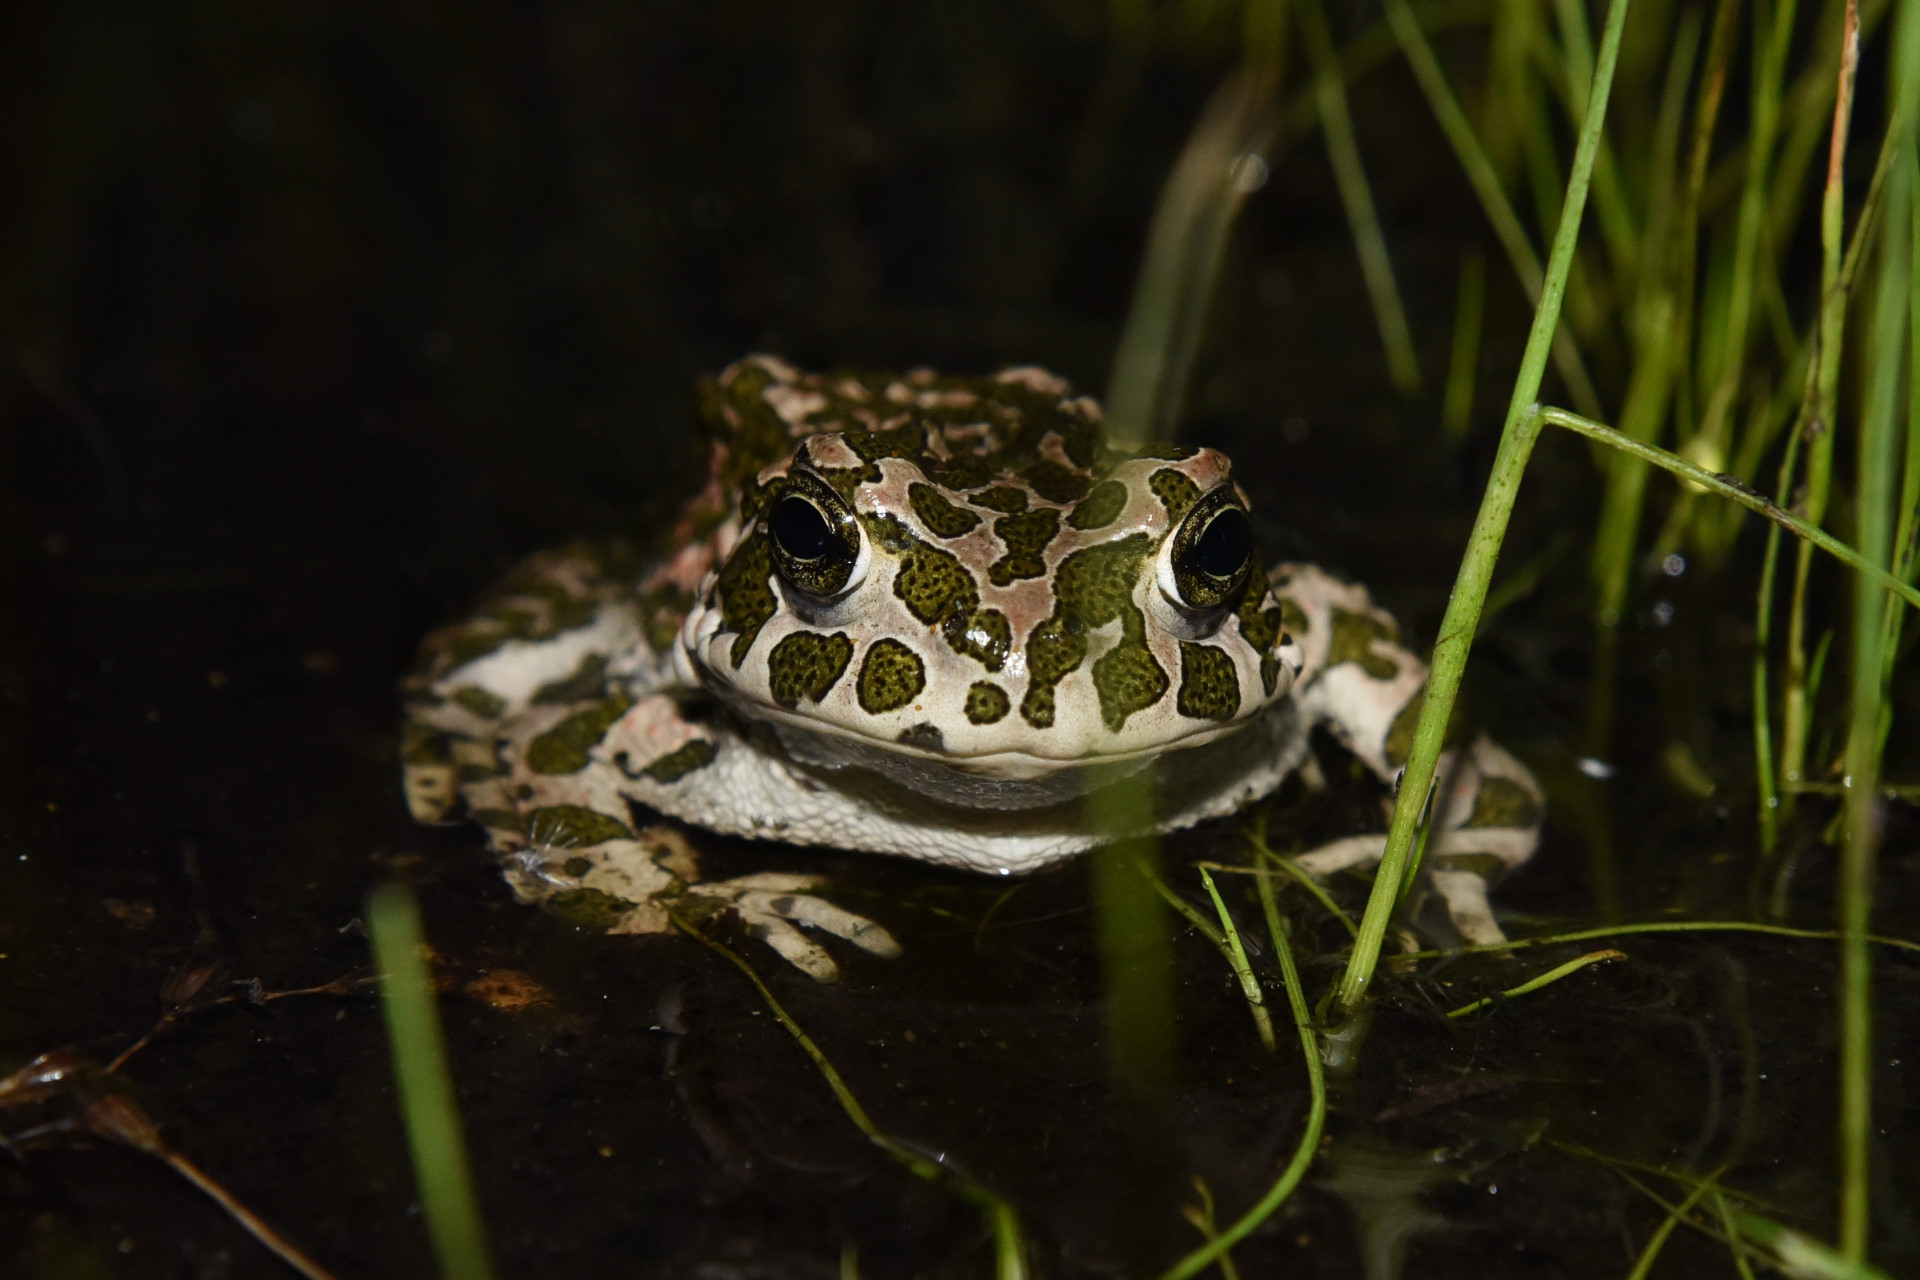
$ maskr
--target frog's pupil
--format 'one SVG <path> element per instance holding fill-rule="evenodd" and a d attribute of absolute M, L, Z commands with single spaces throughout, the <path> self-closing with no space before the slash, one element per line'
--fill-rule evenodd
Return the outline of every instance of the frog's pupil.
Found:
<path fill-rule="evenodd" d="M 1251 555 L 1252 543 L 1249 523 L 1244 513 L 1236 508 L 1227 506 L 1210 523 L 1194 547 L 1199 568 L 1209 576 L 1219 579 L 1231 578 L 1243 569 Z"/>
<path fill-rule="evenodd" d="M 832 532 L 824 516 L 812 503 L 801 497 L 790 495 L 781 499 L 774 507 L 771 518 L 771 531 L 783 550 L 796 561 L 809 562 L 818 560 L 826 554 L 832 541 Z"/>

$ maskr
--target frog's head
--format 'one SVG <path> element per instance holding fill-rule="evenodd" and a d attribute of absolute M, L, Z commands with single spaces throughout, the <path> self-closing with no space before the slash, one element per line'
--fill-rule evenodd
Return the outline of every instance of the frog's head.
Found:
<path fill-rule="evenodd" d="M 1067 776 L 1092 763 L 1140 763 L 1166 751 L 1199 745 L 1252 720 L 1285 695 L 1302 659 L 1255 555 L 1245 500 L 1221 452 L 1160 447 L 1153 456 L 1119 456 L 1051 432 L 1015 452 L 993 436 L 929 423 L 922 431 L 821 431 L 748 484 L 718 570 L 704 585 L 682 631 L 682 653 L 698 678 L 744 716 L 773 723 L 790 750 L 813 763 L 866 765 L 946 798 L 977 803 L 1041 804 L 1064 794 Z M 1098 410 L 1078 401 L 1091 426 Z"/>

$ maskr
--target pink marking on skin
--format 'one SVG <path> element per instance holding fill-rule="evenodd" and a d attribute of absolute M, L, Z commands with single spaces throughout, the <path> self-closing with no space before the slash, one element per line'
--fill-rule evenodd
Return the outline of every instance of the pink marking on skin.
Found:
<path fill-rule="evenodd" d="M 1004 369 L 993 375 L 995 381 L 1005 384 L 1016 384 L 1042 395 L 1065 396 L 1071 391 L 1069 383 L 1039 366 L 1022 366 Z"/>
<path fill-rule="evenodd" d="M 783 384 L 776 384 L 767 387 L 762 393 L 763 398 L 782 420 L 793 427 L 803 426 L 809 417 L 827 406 L 828 400 L 817 391 Z"/>
<path fill-rule="evenodd" d="M 809 449 L 809 453 L 815 465 L 830 468 L 849 468 L 863 465 L 862 460 L 837 433 L 815 437 Z M 790 464 L 789 460 L 768 468 L 761 473 L 763 483 L 786 475 Z"/>
<path fill-rule="evenodd" d="M 690 542 L 680 547 L 677 552 L 643 581 L 640 590 L 644 595 L 667 584 L 690 595 L 697 592 L 706 574 L 714 567 L 717 555 L 711 542 Z"/>
<path fill-rule="evenodd" d="M 680 716 L 677 704 L 669 697 L 657 694 L 639 700 L 607 731 L 595 753 L 610 760 L 625 751 L 629 770 L 636 771 L 703 735 Z"/>

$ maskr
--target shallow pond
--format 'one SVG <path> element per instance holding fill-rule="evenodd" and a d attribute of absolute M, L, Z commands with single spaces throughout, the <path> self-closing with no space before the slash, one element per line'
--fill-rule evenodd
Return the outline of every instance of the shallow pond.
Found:
<path fill-rule="evenodd" d="M 804 1277 L 990 1275 L 987 1224 L 953 1186 L 918 1181 L 865 1141 L 739 971 L 689 940 L 596 938 L 512 901 L 472 830 L 413 827 L 398 792 L 396 683 L 419 639 L 524 552 L 583 533 L 648 537 L 698 468 L 689 432 L 695 378 L 754 348 L 829 367 L 1050 365 L 1092 392 L 1103 384 L 1157 184 L 1225 59 L 1203 41 L 1132 64 L 1096 36 L 1104 9 L 743 5 L 649 9 L 556 4 L 510 13 L 218 7 L 157 17 L 75 7 L 20 20 L 1 94 L 18 121 L 0 308 L 10 350 L 0 443 L 0 1071 L 65 1044 L 104 1062 L 153 1025 L 169 974 L 214 964 L 213 990 L 300 989 L 366 971 L 363 895 L 385 878 L 412 885 L 423 907 L 476 1174 L 502 1275 Z M 1715 1170 L 1777 1220 L 1833 1236 L 1833 947 L 1749 934 L 1625 938 L 1626 958 L 1461 1020 L 1443 1013 L 1578 954 L 1579 948 L 1388 966 L 1356 1070 L 1335 1080 L 1326 1149 L 1305 1186 L 1234 1254 L 1244 1275 L 1622 1276 L 1665 1214 L 1622 1165 Z M 846 955 L 844 982 L 820 988 L 732 936 L 886 1132 L 1013 1202 L 1039 1275 L 1119 1276 L 1197 1245 L 1198 1177 L 1227 1222 L 1266 1189 L 1297 1143 L 1308 1092 L 1297 1053 L 1262 1051 L 1233 975 L 1199 934 L 1173 924 L 1176 1078 L 1150 1136 L 1108 1088 L 1103 985 L 1084 865 L 1007 884 L 875 858 L 814 855 L 699 837 L 711 874 L 818 865 L 843 903 L 893 928 L 907 950 L 893 963 Z M 1471 435 L 1450 447 L 1436 426 L 1459 254 L 1485 234 L 1413 87 L 1397 70 L 1360 81 L 1354 102 L 1430 389 L 1394 395 L 1326 163 L 1311 141 L 1281 156 L 1235 238 L 1191 398 L 1186 438 L 1228 450 L 1251 497 L 1263 556 L 1309 559 L 1367 582 L 1421 646 L 1432 640 L 1484 476 L 1528 313 L 1517 287 L 1494 277 Z M 1552 799 L 1542 852 L 1495 895 L 1512 933 L 1543 933 L 1596 920 L 1595 843 L 1610 829 L 1618 912 L 1634 920 L 1745 917 L 1756 874 L 1748 687 L 1756 537 L 1718 568 L 1646 576 L 1623 634 L 1613 779 L 1597 784 L 1576 769 L 1593 651 L 1583 552 L 1597 493 L 1592 455 L 1571 438 L 1547 440 L 1528 477 L 1505 564 L 1546 556 L 1542 580 L 1487 626 L 1467 679 L 1472 714 L 1538 771 Z M 377 1000 L 359 988 L 196 1012 L 126 1064 L 124 1080 L 175 1146 L 342 1277 L 427 1275 L 433 1261 L 415 1200 Z M 46 1277 L 274 1275 L 246 1234 L 167 1169 L 119 1148 L 52 1139 L 0 1162 L 0 1274 Z M 1895 1274 L 1920 1269 L 1908 1060 L 1920 1060 L 1920 963 L 1879 955 L 1875 1259 Z M 1276 848 L 1379 827 L 1382 789 L 1321 740 L 1327 792 L 1290 785 L 1263 809 Z M 1876 928 L 1920 938 L 1920 822 L 1892 807 Z M 1790 921 L 1825 928 L 1833 875 L 1813 811 L 1788 833 Z M 1193 860 L 1245 858 L 1241 818 L 1170 838 L 1160 856 L 1175 890 L 1206 908 Z M 1316 998 L 1339 972 L 1341 929 L 1299 893 L 1283 896 Z M 1721 1245 L 1682 1229 L 1660 1264 L 1671 1275 L 1728 1267 Z M 1258 904 L 1233 883 L 1228 902 L 1258 938 Z M 1915 763 L 1897 727 L 1889 771 Z M 1330 886 L 1355 911 L 1365 881 Z"/>

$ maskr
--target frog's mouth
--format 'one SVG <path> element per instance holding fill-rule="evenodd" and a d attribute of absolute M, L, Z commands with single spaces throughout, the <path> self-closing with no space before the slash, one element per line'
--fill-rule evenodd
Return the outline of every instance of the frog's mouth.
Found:
<path fill-rule="evenodd" d="M 1016 751 L 961 756 L 944 750 L 937 727 L 927 723 L 890 740 L 878 739 L 841 726 L 802 717 L 755 700 L 752 718 L 769 726 L 774 747 L 791 761 L 814 771 L 855 771 L 876 775 L 926 798 L 965 808 L 1033 809 L 1072 800 L 1095 788 L 1141 772 L 1161 756 L 1205 746 L 1242 731 L 1261 718 L 1257 715 L 1228 725 L 1206 725 L 1184 735 L 1125 752 L 1083 754 L 1072 758 L 1043 757 Z"/>

